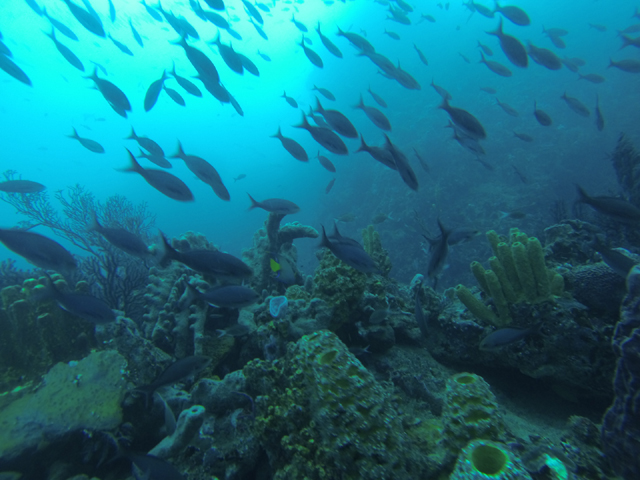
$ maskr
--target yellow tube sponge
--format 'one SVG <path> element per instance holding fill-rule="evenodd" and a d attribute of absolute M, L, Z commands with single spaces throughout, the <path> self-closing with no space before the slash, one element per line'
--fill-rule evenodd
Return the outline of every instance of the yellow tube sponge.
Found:
<path fill-rule="evenodd" d="M 498 312 L 498 316 L 499 326 L 503 326 L 509 324 L 511 321 L 509 307 L 501 286 L 500 282 L 496 274 L 491 270 L 486 270 L 486 278 L 492 298 L 493 298 L 494 304 Z"/>
<path fill-rule="evenodd" d="M 501 325 L 500 321 L 492 311 L 472 294 L 468 288 L 461 284 L 455 287 L 455 292 L 457 297 L 474 316 L 483 321 L 491 324 L 497 326 Z"/>
<path fill-rule="evenodd" d="M 500 242 L 497 247 L 498 252 L 497 257 L 500 261 L 511 284 L 515 294 L 518 295 L 522 294 L 522 287 L 517 273 L 513 256 L 510 246 L 504 242 Z"/>
<path fill-rule="evenodd" d="M 548 271 L 546 266 L 544 252 L 540 241 L 535 237 L 530 237 L 526 246 L 529 260 L 536 284 L 537 294 L 538 298 L 547 298 L 550 293 L 550 289 Z"/>
<path fill-rule="evenodd" d="M 473 261 L 470 266 L 471 270 L 479 285 L 481 289 L 485 294 L 489 295 L 489 289 L 485 277 L 485 270 L 479 262 Z"/>
<path fill-rule="evenodd" d="M 489 264 L 492 270 L 498 278 L 502 287 L 502 290 L 506 299 L 510 303 L 515 303 L 519 300 L 508 277 L 505 270 L 503 265 L 498 258 L 494 256 L 489 259 Z"/>
<path fill-rule="evenodd" d="M 522 286 L 523 292 L 526 300 L 533 303 L 537 298 L 537 292 L 535 278 L 530 264 L 529 259 L 525 245 L 520 242 L 514 242 L 511 247 L 512 252 L 518 277 Z"/>

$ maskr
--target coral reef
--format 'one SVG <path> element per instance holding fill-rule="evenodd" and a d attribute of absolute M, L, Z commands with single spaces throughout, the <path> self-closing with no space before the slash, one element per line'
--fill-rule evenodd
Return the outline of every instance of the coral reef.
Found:
<path fill-rule="evenodd" d="M 392 268 L 392 264 L 387 251 L 382 246 L 379 233 L 375 229 L 374 225 L 370 225 L 362 231 L 363 242 L 363 246 L 365 250 L 374 261 L 381 274 L 386 277 Z"/>
<path fill-rule="evenodd" d="M 495 480 L 531 480 L 531 476 L 527 473 L 518 460 L 516 455 L 511 452 L 506 445 L 486 440 L 472 440 L 461 452 L 450 480 L 484 480 L 488 478 Z"/>
<path fill-rule="evenodd" d="M 491 298 L 497 314 L 473 296 L 467 288 L 462 285 L 456 286 L 456 296 L 478 319 L 499 327 L 512 323 L 511 305 L 522 302 L 533 304 L 549 300 L 553 296 L 563 295 L 564 287 L 564 278 L 546 267 L 543 247 L 536 237 L 528 237 L 517 229 L 511 229 L 509 236 L 509 243 L 501 240 L 496 232 L 492 230 L 486 234 L 495 256 L 489 259 L 490 270 L 486 270 L 477 262 L 471 263 L 471 269 L 483 293 Z"/>
<path fill-rule="evenodd" d="M 56 364 L 45 376 L 42 385 L 0 409 L 0 460 L 8 460 L 30 448 L 36 448 L 45 438 L 50 442 L 76 430 L 107 430 L 116 428 L 122 421 L 121 404 L 126 391 L 126 382 L 123 376 L 127 365 L 125 359 L 115 351 L 93 352 L 78 362 Z"/>
<path fill-rule="evenodd" d="M 84 357 L 96 343 L 94 336 L 94 324 L 69 314 L 60 308 L 53 302 L 34 302 L 30 297 L 34 290 L 43 288 L 47 281 L 44 276 L 39 279 L 26 279 L 22 286 L 17 285 L 3 288 L 0 294 L 3 308 L 0 312 L 0 369 L 3 373 L 0 377 L 0 388 L 7 388 L 22 378 L 31 380 L 45 373 L 54 364 Z M 79 282 L 76 291 L 86 287 L 85 282 Z M 53 279 L 60 280 L 60 275 L 53 275 Z M 64 288 L 62 282 L 58 281 L 59 288 Z"/>
<path fill-rule="evenodd" d="M 613 348 L 618 361 L 614 379 L 614 402 L 604 416 L 602 426 L 602 441 L 605 452 L 614 469 L 627 480 L 640 477 L 640 320 L 640 267 L 636 266 L 631 271 L 627 280 L 628 293 L 623 302 L 620 320 L 616 326 L 613 341 Z"/>
<path fill-rule="evenodd" d="M 456 453 L 470 441 L 479 438 L 498 441 L 504 439 L 505 428 L 496 399 L 489 386 L 480 376 L 464 372 L 454 375 L 447 381 L 443 414 L 444 429 L 443 434 L 443 439 L 448 448 Z"/>
<path fill-rule="evenodd" d="M 195 405 L 182 411 L 178 417 L 175 431 L 170 435 L 164 438 L 161 442 L 148 452 L 151 455 L 161 458 L 167 458 L 176 455 L 186 448 L 190 442 L 199 431 L 204 421 L 205 413 L 205 408 L 199 405 Z"/>
<path fill-rule="evenodd" d="M 256 291 L 260 292 L 266 289 L 268 293 L 276 292 L 281 295 L 287 286 L 275 279 L 270 263 L 272 258 L 276 257 L 280 260 L 288 262 L 293 271 L 294 283 L 302 285 L 304 280 L 297 268 L 297 250 L 293 243 L 296 238 L 318 238 L 318 232 L 310 226 L 302 225 L 297 222 L 289 223 L 281 227 L 280 224 L 285 215 L 269 213 L 263 227 L 254 234 L 252 247 L 242 252 L 242 258 L 252 269 L 254 273 L 251 284 Z"/>

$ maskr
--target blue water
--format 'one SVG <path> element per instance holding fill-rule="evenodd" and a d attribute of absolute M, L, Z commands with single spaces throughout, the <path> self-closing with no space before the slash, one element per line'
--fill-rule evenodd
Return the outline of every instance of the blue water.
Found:
<path fill-rule="evenodd" d="M 0 29 L 15 61 L 34 82 L 29 88 L 0 71 L 3 170 L 15 169 L 25 178 L 45 183 L 51 193 L 78 182 L 102 200 L 116 192 L 136 203 L 145 201 L 157 216 L 156 225 L 172 237 L 191 229 L 202 233 L 223 249 L 238 255 L 265 219 L 264 211 L 248 211 L 247 191 L 257 198 L 282 197 L 296 202 L 302 210 L 288 219 L 318 227 L 345 213 L 354 213 L 357 221 L 343 226 L 344 233 L 355 237 L 377 212 L 391 213 L 393 220 L 378 226 L 384 243 L 405 282 L 411 270 L 423 269 L 413 215 L 414 208 L 434 232 L 436 216 L 451 226 L 473 226 L 481 230 L 511 226 L 498 221 L 498 212 L 528 208 L 524 226 L 546 227 L 549 203 L 558 198 L 572 201 L 574 181 L 597 193 L 615 190 L 614 176 L 605 156 L 621 131 L 637 134 L 638 85 L 635 75 L 606 67 L 610 58 L 639 58 L 635 47 L 620 51 L 616 30 L 632 24 L 633 2 L 617 2 L 613 9 L 605 2 L 517 2 L 531 17 L 532 25 L 522 28 L 505 21 L 504 30 L 524 41 L 554 49 L 541 27 L 562 27 L 569 31 L 566 50 L 555 49 L 560 56 L 581 57 L 587 62 L 580 72 L 602 74 L 608 80 L 599 86 L 586 82 L 567 69 L 552 72 L 532 62 L 526 70 L 511 66 L 494 38 L 483 32 L 495 29 L 498 21 L 470 13 L 460 2 L 452 2 L 448 11 L 433 5 L 416 5 L 410 27 L 386 20 L 385 6 L 370 2 L 279 4 L 263 17 L 269 41 L 262 39 L 248 22 L 240 1 L 227 1 L 234 29 L 244 37 L 241 43 L 223 31 L 221 39 L 252 59 L 260 70 L 260 77 L 234 74 L 203 41 L 214 40 L 218 28 L 197 18 L 186 2 L 163 1 L 164 9 L 183 16 L 196 27 L 202 40 L 191 44 L 208 54 L 218 68 L 223 83 L 243 107 L 244 118 L 203 90 L 203 99 L 183 93 L 187 107 L 177 106 L 164 92 L 153 109 L 145 114 L 142 104 L 147 87 L 175 62 L 179 75 L 196 74 L 181 48 L 168 43 L 179 38 L 166 22 L 156 23 L 138 2 L 115 0 L 117 22 L 109 22 L 107 1 L 94 2 L 108 33 L 131 48 L 134 57 L 124 55 L 107 39 L 98 38 L 78 24 L 62 1 L 43 1 L 50 15 L 72 28 L 79 37 L 78 43 L 57 35 L 84 63 L 88 74 L 94 60 L 108 69 L 108 78 L 125 92 L 134 107 L 127 120 L 117 115 L 82 74 L 66 62 L 43 31 L 49 31 L 49 21 L 38 17 L 24 1 L 14 0 L 4 5 Z M 313 84 L 332 90 L 338 101 L 323 100 L 323 106 L 344 111 L 369 144 L 382 144 L 381 132 L 360 111 L 351 109 L 362 92 L 368 105 L 376 105 L 366 91 L 368 86 L 385 98 L 390 108 L 382 109 L 394 126 L 390 138 L 410 156 L 421 186 L 415 194 L 393 173 L 363 153 L 340 157 L 328 154 L 337 167 L 335 186 L 328 196 L 323 190 L 334 175 L 324 170 L 314 158 L 307 165 L 292 158 L 272 136 L 280 125 L 284 135 L 298 140 L 312 158 L 320 148 L 305 131 L 293 128 L 302 115 L 279 97 L 285 89 L 306 111 L 314 102 Z M 171 155 L 180 139 L 187 153 L 202 156 L 215 166 L 232 195 L 230 203 L 221 201 L 179 161 L 174 159 L 172 173 L 184 180 L 195 194 L 196 202 L 182 204 L 167 198 L 147 185 L 140 176 L 116 171 L 129 165 L 125 147 L 137 152 L 136 142 L 123 140 L 133 126 L 138 134 L 153 138 Z M 452 104 L 475 114 L 489 134 L 483 145 L 495 172 L 487 171 L 450 138 L 447 114 L 436 108 L 441 99 L 429 85 L 432 79 L 453 94 Z M 337 26 L 366 36 L 379 52 L 398 62 L 420 82 L 422 90 L 410 91 L 376 73 L 378 69 L 335 32 Z M 559 98 L 565 91 L 593 109 L 597 92 L 607 127 L 600 134 L 594 127 L 594 116 L 585 119 L 572 112 Z M 290 19 L 295 7 L 296 18 L 309 28 L 314 50 L 324 59 L 323 70 L 310 64 L 298 44 L 302 36 Z M 495 60 L 511 67 L 512 78 L 498 77 L 479 62 L 478 40 L 492 48 Z M 106 154 L 93 154 L 65 136 L 73 129 L 105 146 Z M 313 28 L 319 20 L 325 32 L 343 52 L 344 59 L 334 58 L 322 45 Z M 479 90 L 483 85 L 496 88 L 498 98 L 521 112 L 518 118 L 509 117 L 495 104 L 493 96 Z M 540 127 L 531 114 L 533 99 L 555 119 L 551 128 Z M 306 239 L 298 242 L 306 273 L 312 273 L 314 243 Z M 7 205 L 0 205 L 4 228 L 19 220 Z M 411 151 L 416 147 L 431 166 L 431 173 L 423 172 Z M 128 17 L 142 36 L 146 45 L 140 49 L 131 36 Z M 513 129 L 531 134 L 536 140 L 529 144 L 512 137 Z M 529 177 L 530 183 L 524 186 L 513 173 L 512 163 Z M 430 59 L 428 68 L 419 61 L 413 43 Z M 588 22 L 604 24 L 609 28 L 603 34 L 589 27 Z M 420 13 L 434 15 L 436 22 L 418 22 Z M 382 34 L 384 28 L 399 33 L 400 42 Z M 359 146 L 358 140 L 344 139 L 352 152 Z M 257 55 L 258 48 L 273 59 L 269 64 Z M 232 179 L 243 172 L 248 177 L 234 184 Z M 174 79 L 166 85 L 180 90 Z M 472 60 L 468 65 L 458 53 Z"/>

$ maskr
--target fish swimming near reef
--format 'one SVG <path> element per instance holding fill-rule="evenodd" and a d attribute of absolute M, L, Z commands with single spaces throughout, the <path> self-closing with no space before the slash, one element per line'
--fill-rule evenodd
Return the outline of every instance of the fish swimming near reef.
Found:
<path fill-rule="evenodd" d="M 542 323 L 526 328 L 502 328 L 495 331 L 483 338 L 479 346 L 480 350 L 485 351 L 493 351 L 505 347 L 521 340 L 533 334 L 539 333 Z"/>
<path fill-rule="evenodd" d="M 133 127 L 132 127 L 130 135 L 124 139 L 129 139 L 137 141 L 139 145 L 153 155 L 163 157 L 166 155 L 160 145 L 153 140 L 145 136 L 138 136 L 135 131 Z"/>
<path fill-rule="evenodd" d="M 230 195 L 221 178 L 218 172 L 212 165 L 202 158 L 194 155 L 187 155 L 183 149 L 180 141 L 178 141 L 178 151 L 171 158 L 179 158 L 183 160 L 189 170 L 193 173 L 202 181 L 211 187 L 216 195 L 221 199 L 226 201 L 230 201 Z"/>
<path fill-rule="evenodd" d="M 296 280 L 296 276 L 292 260 L 285 256 L 275 256 L 275 255 L 270 258 L 270 268 L 273 275 L 276 280 L 286 285 L 290 285 L 294 284 Z"/>
<path fill-rule="evenodd" d="M 280 126 L 277 132 L 275 135 L 271 135 L 271 138 L 276 138 L 280 140 L 284 148 L 297 160 L 305 162 L 309 160 L 308 155 L 302 146 L 298 142 L 288 137 L 283 137 Z"/>
<path fill-rule="evenodd" d="M 358 104 L 354 108 L 362 110 L 373 123 L 379 128 L 385 131 L 391 131 L 391 125 L 387 117 L 378 109 L 374 107 L 365 105 L 362 95 L 360 95 L 360 99 Z"/>
<path fill-rule="evenodd" d="M 322 226 L 322 239 L 320 247 L 328 248 L 337 258 L 358 271 L 362 273 L 380 273 L 373 260 L 359 243 L 352 239 L 345 237 L 341 237 L 329 239 L 326 234 L 324 226 Z"/>
<path fill-rule="evenodd" d="M 467 111 L 457 107 L 450 106 L 447 99 L 443 97 L 443 101 L 438 108 L 442 109 L 448 113 L 453 123 L 463 130 L 465 134 L 477 140 L 486 138 L 486 133 L 484 128 L 477 118 Z"/>
<path fill-rule="evenodd" d="M 103 227 L 99 222 L 97 216 L 94 211 L 91 222 L 87 227 L 87 231 L 93 231 L 103 236 L 110 244 L 123 251 L 133 256 L 143 258 L 150 255 L 148 247 L 139 236 L 122 228 Z"/>
<path fill-rule="evenodd" d="M 79 136 L 75 128 L 73 128 L 73 132 L 71 135 L 67 135 L 67 137 L 77 140 L 82 146 L 91 151 L 95 153 L 104 153 L 105 151 L 104 147 L 96 141 L 86 138 Z"/>
<path fill-rule="evenodd" d="M 54 270 L 63 273 L 69 273 L 75 271 L 77 265 L 73 255 L 57 242 L 37 233 L 18 229 L 0 229 L 0 241 L 10 250 L 26 259 L 30 263 L 40 268 L 48 270 Z"/>
<path fill-rule="evenodd" d="M 90 32 L 100 37 L 105 37 L 106 35 L 99 17 L 92 15 L 92 13 L 80 7 L 69 0 L 62 0 L 68 7 L 71 13 L 81 25 Z"/>
<path fill-rule="evenodd" d="M 226 285 L 209 289 L 204 292 L 200 292 L 196 287 L 185 281 L 188 293 L 186 304 L 188 305 L 195 299 L 201 300 L 213 306 L 221 308 L 241 308 L 249 306 L 257 302 L 260 296 L 252 289 L 241 285 Z"/>
<path fill-rule="evenodd" d="M 321 41 L 325 47 L 330 53 L 338 58 L 343 58 L 343 54 L 335 44 L 327 37 L 321 32 L 320 23 L 319 21 L 316 30 L 321 40 Z"/>
<path fill-rule="evenodd" d="M 127 97 L 121 89 L 111 82 L 100 78 L 97 75 L 97 66 L 91 75 L 85 78 L 93 80 L 98 91 L 102 94 L 105 99 L 114 110 L 117 113 L 127 119 L 127 112 L 131 111 L 131 105 Z"/>
<path fill-rule="evenodd" d="M 46 186 L 39 183 L 27 180 L 7 180 L 9 181 L 0 182 L 0 191 L 7 193 L 19 193 L 23 194 L 38 193 L 44 191 L 46 188 Z"/>
<path fill-rule="evenodd" d="M 306 117 L 302 111 L 302 123 L 294 127 L 307 130 L 312 136 L 314 140 L 331 152 L 338 155 L 348 155 L 348 148 L 342 139 L 332 130 L 328 128 L 313 126 L 309 124 Z"/>
<path fill-rule="evenodd" d="M 178 251 L 171 246 L 161 231 L 160 236 L 161 237 L 159 263 L 162 267 L 166 267 L 172 261 L 177 261 L 198 272 L 204 274 L 209 274 L 221 280 L 243 280 L 252 276 L 253 272 L 243 261 L 232 255 L 216 250 L 204 249 L 190 250 L 182 252 Z"/>
<path fill-rule="evenodd" d="M 285 215 L 294 214 L 300 211 L 300 207 L 294 203 L 288 200 L 276 198 L 268 199 L 261 201 L 256 201 L 252 196 L 248 194 L 251 204 L 249 209 L 260 208 L 268 212 L 276 214 Z"/>
<path fill-rule="evenodd" d="M 576 185 L 578 196 L 577 203 L 584 203 L 592 207 L 593 209 L 602 214 L 623 222 L 630 223 L 635 223 L 640 221 L 640 209 L 623 199 L 614 197 L 602 196 L 590 196 L 580 185 Z"/>

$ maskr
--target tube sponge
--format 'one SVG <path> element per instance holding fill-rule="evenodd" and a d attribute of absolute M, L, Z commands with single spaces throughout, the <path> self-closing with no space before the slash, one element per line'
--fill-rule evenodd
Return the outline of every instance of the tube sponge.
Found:
<path fill-rule="evenodd" d="M 537 296 L 543 298 L 547 298 L 550 293 L 549 276 L 545 261 L 544 251 L 540 242 L 536 237 L 529 237 L 526 247 L 529 259 L 529 261 L 536 283 Z"/>
<path fill-rule="evenodd" d="M 516 269 L 526 300 L 530 302 L 535 302 L 537 298 L 537 290 L 533 272 L 529 260 L 527 250 L 524 244 L 520 242 L 514 242 L 511 247 Z"/>
<path fill-rule="evenodd" d="M 477 439 L 470 442 L 461 452 L 458 458 L 454 471 L 449 478 L 452 480 L 483 480 L 487 479 L 498 480 L 531 480 L 530 476 L 515 457 L 504 444 L 485 440 Z"/>
<path fill-rule="evenodd" d="M 458 298 L 474 316 L 481 320 L 494 325 L 499 326 L 501 325 L 500 321 L 494 313 L 483 303 L 474 296 L 466 286 L 460 284 L 455 287 L 455 293 Z"/>
<path fill-rule="evenodd" d="M 471 270 L 479 285 L 481 289 L 485 294 L 489 295 L 489 290 L 488 285 L 485 278 L 485 270 L 479 262 L 473 261 L 470 266 Z"/>
<path fill-rule="evenodd" d="M 148 453 L 161 458 L 168 458 L 174 456 L 186 447 L 199 430 L 203 423 L 205 414 L 205 408 L 199 405 L 195 405 L 182 411 L 178 419 L 176 428 L 172 435 L 166 437 Z"/>
<path fill-rule="evenodd" d="M 498 312 L 499 325 L 502 326 L 511 322 L 511 318 L 508 304 L 502 289 L 501 283 L 496 274 L 491 270 L 486 270 L 486 278 L 492 298 L 493 298 L 494 304 Z"/>

